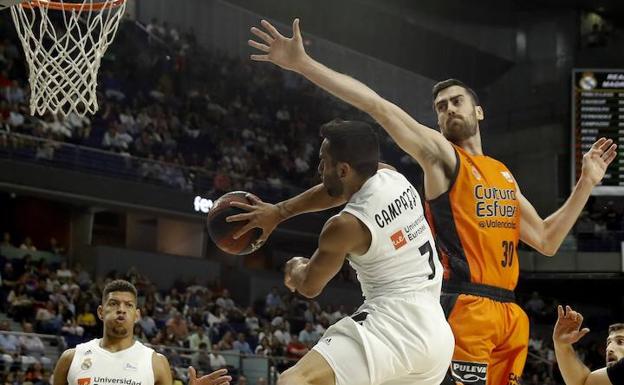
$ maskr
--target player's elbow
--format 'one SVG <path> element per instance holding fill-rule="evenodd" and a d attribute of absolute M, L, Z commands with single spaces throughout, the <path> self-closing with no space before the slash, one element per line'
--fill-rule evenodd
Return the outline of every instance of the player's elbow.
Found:
<path fill-rule="evenodd" d="M 545 256 L 550 257 L 554 256 L 557 252 L 559 248 L 559 245 L 555 245 L 551 243 L 545 242 L 538 248 L 538 252 L 539 252 Z"/>
<path fill-rule="evenodd" d="M 311 286 L 313 285 L 307 285 L 303 284 L 296 290 L 303 296 L 309 299 L 312 299 L 321 294 L 322 288 Z"/>

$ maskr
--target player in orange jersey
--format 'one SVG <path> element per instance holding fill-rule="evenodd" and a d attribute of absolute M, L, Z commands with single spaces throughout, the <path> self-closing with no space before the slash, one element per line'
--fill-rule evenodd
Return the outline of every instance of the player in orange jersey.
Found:
<path fill-rule="evenodd" d="M 516 251 L 520 239 L 548 257 L 555 254 L 583 208 L 592 190 L 602 179 L 608 166 L 616 156 L 616 146 L 611 139 L 600 138 L 584 156 L 581 176 L 571 195 L 562 207 L 544 220 L 522 194 L 511 173 L 502 163 L 483 154 L 479 123 L 484 117 L 484 112 L 474 91 L 459 81 L 451 79 L 437 84 L 433 89 L 433 103 L 440 131 L 422 125 L 397 106 L 381 97 L 359 81 L 329 69 L 307 55 L 304 49 L 298 19 L 293 22 L 293 37 L 282 36 L 270 23 L 262 20 L 262 29 L 254 27 L 251 32 L 261 40 L 248 43 L 262 53 L 250 56 L 255 61 L 267 61 L 300 74 L 323 89 L 367 113 L 385 129 L 403 150 L 412 156 L 424 170 L 424 189 L 432 227 L 437 230 L 436 240 L 445 268 L 445 278 L 443 304 L 457 341 L 451 369 L 453 381 L 474 384 L 502 385 L 518 383 L 525 363 L 529 332 L 528 317 L 514 302 L 514 291 L 519 273 Z M 318 187 L 275 206 L 258 201 L 252 212 L 236 219 L 251 220 L 243 231 L 253 227 L 262 227 L 264 240 L 280 221 L 300 213 L 325 208 L 318 206 L 338 204 L 323 195 L 325 191 Z"/>

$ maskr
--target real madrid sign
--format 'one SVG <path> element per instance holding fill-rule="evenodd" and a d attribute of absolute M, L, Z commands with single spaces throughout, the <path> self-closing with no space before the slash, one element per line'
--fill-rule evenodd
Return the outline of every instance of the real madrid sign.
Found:
<path fill-rule="evenodd" d="M 572 79 L 572 179 L 572 187 L 576 184 L 581 172 L 583 154 L 587 152 L 595 141 L 601 137 L 611 138 L 620 148 L 624 148 L 624 70 L 588 69 L 574 69 Z M 592 190 L 594 195 L 624 195 L 624 161 L 618 157 L 613 165 L 608 170 L 601 184 Z"/>

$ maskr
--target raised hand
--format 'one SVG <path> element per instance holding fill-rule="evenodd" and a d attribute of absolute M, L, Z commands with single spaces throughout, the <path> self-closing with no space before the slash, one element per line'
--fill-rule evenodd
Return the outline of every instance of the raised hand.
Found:
<path fill-rule="evenodd" d="M 248 212 L 226 217 L 226 222 L 231 222 L 248 221 L 243 227 L 232 236 L 237 239 L 249 231 L 255 228 L 260 228 L 262 232 L 261 236 L 257 239 L 258 244 L 263 244 L 274 230 L 281 220 L 279 208 L 275 205 L 263 202 L 261 199 L 252 194 L 248 194 L 247 198 L 252 201 L 252 205 L 238 202 L 231 202 L 230 205 L 244 210 Z"/>
<path fill-rule="evenodd" d="M 582 162 L 582 176 L 588 179 L 594 186 L 600 183 L 609 165 L 615 158 L 617 154 L 617 145 L 613 143 L 613 139 L 600 138 L 592 145 L 591 150 L 584 154 Z"/>
<path fill-rule="evenodd" d="M 293 20 L 293 36 L 289 38 L 282 35 L 275 27 L 265 20 L 260 21 L 263 28 L 251 27 L 251 32 L 259 38 L 261 42 L 249 39 L 248 44 L 252 47 L 264 52 L 266 54 L 255 54 L 251 55 L 251 59 L 255 61 L 267 61 L 275 64 L 285 69 L 297 72 L 307 57 L 303 44 L 301 32 L 299 26 L 299 19 Z"/>
<path fill-rule="evenodd" d="M 221 369 L 213 372 L 207 375 L 197 378 L 196 370 L 191 366 L 188 370 L 189 385 L 230 385 L 232 377 L 227 375 L 227 369 Z"/>
<path fill-rule="evenodd" d="M 583 316 L 579 313 L 573 310 L 567 305 L 565 311 L 560 304 L 557 309 L 558 313 L 558 318 L 553 331 L 553 340 L 555 344 L 574 344 L 587 334 L 590 330 L 587 328 L 580 329 L 583 321 Z"/>

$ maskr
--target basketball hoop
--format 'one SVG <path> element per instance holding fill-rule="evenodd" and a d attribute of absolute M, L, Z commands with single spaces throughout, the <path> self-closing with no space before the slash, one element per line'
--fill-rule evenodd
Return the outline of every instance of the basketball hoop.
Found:
<path fill-rule="evenodd" d="M 31 114 L 43 115 L 49 112 L 63 116 L 73 113 L 82 116 L 95 113 L 98 109 L 96 90 L 98 72 L 103 55 L 113 40 L 120 22 L 124 14 L 126 4 L 124 0 L 59 0 L 32 0 L 11 7 L 12 16 L 23 47 L 29 70 L 29 82 L 31 90 L 30 107 Z"/>

